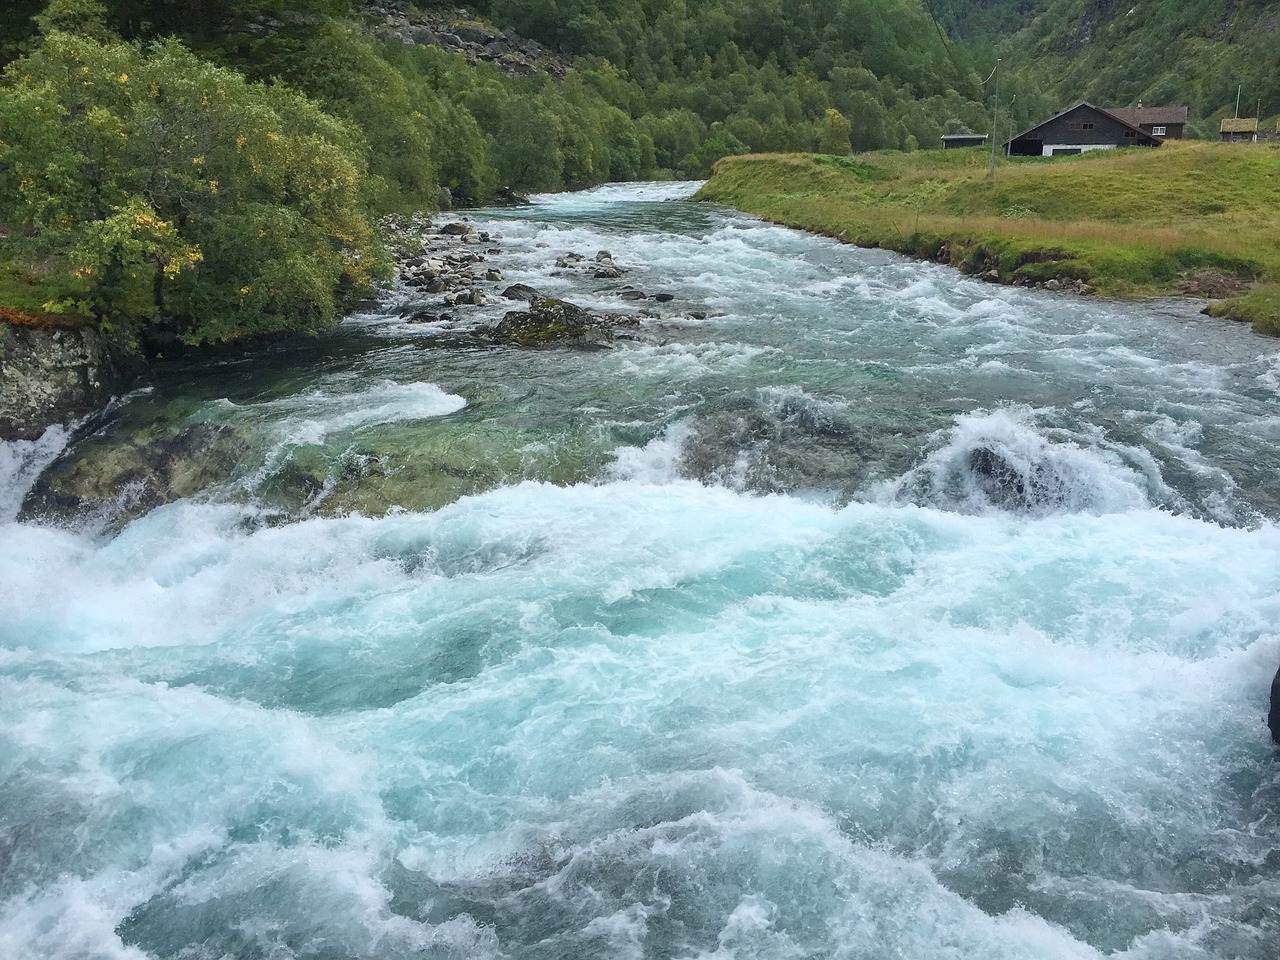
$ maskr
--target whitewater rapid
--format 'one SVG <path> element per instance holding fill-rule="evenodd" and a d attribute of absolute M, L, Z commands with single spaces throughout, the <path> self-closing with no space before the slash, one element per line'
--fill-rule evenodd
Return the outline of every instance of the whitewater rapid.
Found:
<path fill-rule="evenodd" d="M 1279 362 L 1273 343 L 1174 303 L 1120 305 L 981 285 L 952 273 L 682 202 L 689 185 L 642 185 L 539 198 L 529 210 L 477 212 L 476 227 L 500 236 L 504 277 L 601 309 L 629 308 L 612 286 L 554 267 L 555 252 L 610 250 L 638 289 L 676 294 L 642 321 L 645 338 L 596 353 L 492 349 L 464 341 L 469 327 L 501 316 L 501 304 L 428 327 L 405 320 L 420 294 L 401 288 L 306 355 L 261 357 L 183 373 L 127 401 L 93 436 L 0 446 L 0 957 L 133 960 L 408 958 L 1253 958 L 1271 960 L 1280 931 L 1280 768 L 1264 724 L 1266 688 L 1280 658 Z M 41 470 L 81 449 L 120 441 L 157 414 L 240 431 L 244 467 L 227 481 L 127 522 L 50 523 L 19 509 Z M 329 474 L 290 509 L 277 493 L 300 463 Z M 383 483 L 375 495 L 347 489 L 353 475 Z"/>

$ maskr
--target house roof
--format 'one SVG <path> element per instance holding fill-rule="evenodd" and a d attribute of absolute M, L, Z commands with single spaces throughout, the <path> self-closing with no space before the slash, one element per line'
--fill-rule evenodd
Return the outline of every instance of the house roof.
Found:
<path fill-rule="evenodd" d="M 1163 138 L 1150 135 L 1132 123 L 1108 111 L 1098 107 L 1086 101 L 1080 101 L 1074 105 L 1053 115 L 1040 123 L 1024 131 L 1004 142 L 1006 146 L 1023 137 L 1032 133 L 1051 122 L 1084 106 L 1095 112 L 1109 117 L 1135 133 L 1135 140 L 1145 141 L 1154 145 L 1158 145 L 1164 142 Z"/>
<path fill-rule="evenodd" d="M 980 139 L 985 140 L 988 136 L 987 134 L 965 133 L 959 134 L 945 134 L 940 137 L 944 140 L 965 139 Z"/>
<path fill-rule="evenodd" d="M 1171 125 L 1186 124 L 1189 114 L 1189 107 L 1180 105 L 1169 105 L 1167 106 L 1141 106 L 1130 108 L 1105 108 L 1107 113 L 1133 126 L 1151 125 Z"/>
<path fill-rule="evenodd" d="M 1226 118 L 1221 121 L 1220 133 L 1252 133 L 1258 130 L 1258 118 Z"/>

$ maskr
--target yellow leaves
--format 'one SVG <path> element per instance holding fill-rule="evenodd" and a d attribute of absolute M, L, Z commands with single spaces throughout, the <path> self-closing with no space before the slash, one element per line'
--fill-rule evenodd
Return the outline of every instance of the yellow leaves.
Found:
<path fill-rule="evenodd" d="M 121 73 L 117 81 L 121 84 L 127 83 L 129 78 L 127 73 Z"/>
<path fill-rule="evenodd" d="M 174 279 L 184 270 L 190 268 L 203 261 L 203 254 L 198 246 L 189 246 L 172 257 L 163 265 L 162 270 L 165 277 L 169 279 Z"/>
<path fill-rule="evenodd" d="M 217 194 L 219 186 L 219 181 L 215 180 L 210 180 L 208 183 L 208 187 L 211 194 Z"/>
<path fill-rule="evenodd" d="M 196 156 L 191 159 L 191 163 L 195 166 L 203 166 L 206 159 L 202 156 Z"/>
<path fill-rule="evenodd" d="M 242 150 L 247 142 L 246 138 L 242 135 L 236 137 L 235 143 L 238 150 Z"/>

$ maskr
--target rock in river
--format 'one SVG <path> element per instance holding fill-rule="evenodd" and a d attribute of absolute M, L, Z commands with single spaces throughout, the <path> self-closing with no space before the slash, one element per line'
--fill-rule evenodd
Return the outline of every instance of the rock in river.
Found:
<path fill-rule="evenodd" d="M 609 325 L 582 308 L 562 300 L 539 296 L 530 300 L 529 311 L 509 311 L 492 331 L 497 342 L 521 346 L 534 346 L 552 343 L 565 343 L 577 346 L 604 346 L 614 339 Z"/>

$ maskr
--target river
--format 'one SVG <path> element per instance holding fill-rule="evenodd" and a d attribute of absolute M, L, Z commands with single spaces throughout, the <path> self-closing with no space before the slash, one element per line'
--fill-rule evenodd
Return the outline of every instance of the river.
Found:
<path fill-rule="evenodd" d="M 636 339 L 602 351 L 495 349 L 469 332 L 512 304 L 460 309 L 456 322 L 406 322 L 422 295 L 402 288 L 311 346 L 250 351 L 172 368 L 69 450 L 60 429 L 36 443 L 0 445 L 0 957 L 133 960 L 448 958 L 1273 958 L 1280 938 L 1280 766 L 1264 725 L 1267 687 L 1280 659 L 1280 356 L 1273 342 L 1179 302 L 1124 304 L 980 284 L 945 268 L 840 245 L 684 199 L 693 186 L 678 185 L 612 186 L 470 216 L 494 241 L 503 276 L 598 309 L 650 308 Z M 53 524 L 18 508 L 43 467 L 80 450 L 119 451 L 156 421 L 234 431 L 237 469 L 199 494 L 153 508 Z M 557 254 L 606 250 L 629 272 L 623 282 L 553 266 Z M 620 285 L 674 295 L 670 303 L 619 300 Z"/>

